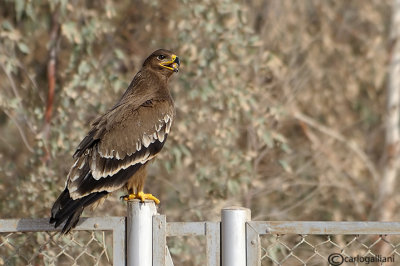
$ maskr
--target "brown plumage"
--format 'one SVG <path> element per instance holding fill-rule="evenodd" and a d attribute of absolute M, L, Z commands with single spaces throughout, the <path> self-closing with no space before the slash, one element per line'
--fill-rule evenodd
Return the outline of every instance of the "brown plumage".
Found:
<path fill-rule="evenodd" d="M 168 80 L 173 73 L 178 71 L 180 63 L 179 58 L 168 50 L 161 49 L 152 53 L 144 62 L 141 70 L 136 74 L 128 88 L 118 102 L 107 112 L 93 121 L 89 132 L 79 145 L 74 155 L 75 161 L 68 174 L 65 188 L 52 207 L 50 223 L 54 223 L 56 228 L 66 220 L 62 232 L 67 233 L 76 225 L 84 208 L 100 200 L 108 194 L 121 188 L 126 188 L 130 194 L 137 193 L 129 198 L 138 198 L 145 199 L 147 194 L 143 194 L 143 188 L 146 176 L 146 164 L 159 153 L 163 146 L 169 133 L 175 115 L 174 106 L 168 87 Z"/>

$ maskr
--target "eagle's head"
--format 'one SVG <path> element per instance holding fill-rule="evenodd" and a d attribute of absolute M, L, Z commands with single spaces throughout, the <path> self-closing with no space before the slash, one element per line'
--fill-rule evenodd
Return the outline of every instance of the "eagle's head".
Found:
<path fill-rule="evenodd" d="M 172 52 L 168 50 L 163 49 L 159 49 L 154 52 L 145 60 L 143 64 L 143 68 L 151 68 L 151 69 L 162 73 L 167 76 L 169 76 L 174 72 L 178 72 L 179 70 L 178 69 L 180 65 L 180 61 L 178 57 Z"/>

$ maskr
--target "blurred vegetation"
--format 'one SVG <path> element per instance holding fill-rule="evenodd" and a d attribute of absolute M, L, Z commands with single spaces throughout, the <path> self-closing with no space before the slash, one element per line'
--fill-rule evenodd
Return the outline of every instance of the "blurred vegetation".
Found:
<path fill-rule="evenodd" d="M 113 105 L 120 97 L 148 54 L 159 48 L 172 49 L 182 58 L 181 70 L 169 83 L 178 111 L 172 132 L 162 153 L 151 167 L 145 190 L 157 195 L 161 200 L 160 211 L 173 221 L 217 220 L 222 206 L 241 205 L 252 209 L 252 218 L 261 220 L 365 220 L 370 217 L 379 186 L 384 139 L 385 93 L 387 67 L 390 48 L 389 35 L 391 9 L 389 1 L 281 1 L 252 0 L 248 1 L 176 0 L 123 1 L 3 0 L 0 4 L 0 199 L 1 217 L 47 217 L 52 204 L 62 189 L 71 163 L 73 151 L 88 131 L 90 121 Z M 125 205 L 119 201 L 118 195 L 113 195 L 91 215 L 125 215 Z M 45 116 L 49 87 L 48 66 L 52 58 L 56 58 L 54 102 L 51 119 L 46 123 Z"/>

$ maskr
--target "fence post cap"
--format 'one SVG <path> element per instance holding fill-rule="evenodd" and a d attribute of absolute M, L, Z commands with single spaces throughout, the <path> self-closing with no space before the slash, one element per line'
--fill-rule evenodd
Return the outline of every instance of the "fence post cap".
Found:
<path fill-rule="evenodd" d="M 238 215 L 242 217 L 244 217 L 244 219 L 248 221 L 251 220 L 251 211 L 250 209 L 238 206 L 229 206 L 231 207 L 226 207 L 221 210 L 222 220 L 224 220 L 224 217 L 228 215 L 228 216 L 233 215 Z"/>
<path fill-rule="evenodd" d="M 132 200 L 127 200 L 128 203 L 134 203 L 149 204 L 154 204 L 156 203 L 152 200 L 149 200 L 147 199 L 143 201 L 142 201 L 139 199 L 130 199 Z"/>
<path fill-rule="evenodd" d="M 228 210 L 226 211 L 233 210 L 249 210 L 250 212 L 250 209 L 239 206 L 228 206 L 230 207 L 225 207 L 222 209 L 223 211 Z"/>

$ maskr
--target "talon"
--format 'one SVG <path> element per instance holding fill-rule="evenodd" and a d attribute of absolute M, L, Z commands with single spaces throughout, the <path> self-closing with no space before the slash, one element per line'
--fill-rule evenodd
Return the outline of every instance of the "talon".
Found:
<path fill-rule="evenodd" d="M 121 196 L 121 199 L 124 199 L 122 200 L 127 201 L 135 199 L 140 199 L 142 203 L 143 202 L 146 200 L 152 200 L 157 204 L 161 203 L 160 202 L 160 200 L 156 198 L 156 197 L 151 194 L 147 194 L 142 191 L 140 191 L 136 194 L 131 194 L 123 196 Z"/>
<path fill-rule="evenodd" d="M 127 195 L 119 197 L 122 199 L 122 200 L 127 201 L 137 198 L 135 194 L 129 194 Z"/>

